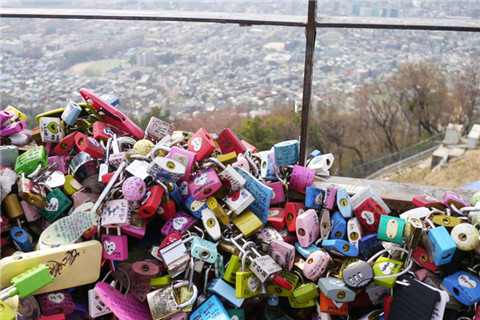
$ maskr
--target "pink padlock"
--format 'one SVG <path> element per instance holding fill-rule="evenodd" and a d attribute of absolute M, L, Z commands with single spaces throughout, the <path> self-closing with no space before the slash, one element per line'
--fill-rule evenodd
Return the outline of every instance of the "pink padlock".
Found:
<path fill-rule="evenodd" d="M 270 206 L 271 205 L 277 204 L 285 202 L 285 196 L 283 184 L 280 181 L 267 184 L 268 187 L 272 188 L 272 194 L 270 202 Z"/>
<path fill-rule="evenodd" d="M 2 110 L 1 112 L 0 110 L 0 126 L 3 127 L 5 123 L 5 127 L 9 121 L 15 117 L 15 113 L 6 110 Z"/>
<path fill-rule="evenodd" d="M 22 121 L 15 122 L 12 124 L 8 125 L 1 129 L 0 128 L 0 132 L 1 136 L 7 136 L 11 135 L 15 133 L 21 132 L 22 130 L 26 129 L 26 122 L 22 120 Z"/>
<path fill-rule="evenodd" d="M 332 210 L 335 205 L 336 201 L 336 199 L 337 189 L 332 187 L 327 187 L 325 198 L 323 205 L 323 208 L 330 210 Z"/>
<path fill-rule="evenodd" d="M 91 202 L 95 203 L 99 197 L 99 194 L 89 193 L 84 189 L 80 189 L 80 190 L 76 192 L 71 196 L 73 200 L 73 208 L 75 209 L 82 204 L 86 202 Z"/>
<path fill-rule="evenodd" d="M 248 160 L 241 154 L 237 156 L 237 161 L 231 165 L 233 166 L 231 167 L 236 167 L 241 168 L 248 172 L 250 171 L 250 166 Z"/>
<path fill-rule="evenodd" d="M 106 234 L 101 234 L 101 240 L 103 247 L 102 253 L 102 257 L 106 259 L 118 261 L 122 261 L 128 259 L 128 244 L 126 235 L 121 235 L 119 231 L 117 236 Z M 106 229 L 108 234 L 108 229 Z"/>
<path fill-rule="evenodd" d="M 146 193 L 147 188 L 145 183 L 144 180 L 138 177 L 134 176 L 127 178 L 124 182 L 122 186 L 122 191 L 124 198 L 130 201 L 138 201 L 142 200 Z"/>
<path fill-rule="evenodd" d="M 317 213 L 314 209 L 310 209 L 299 215 L 296 220 L 296 231 L 297 237 L 299 244 L 303 247 L 308 247 L 319 238 L 320 230 L 320 225 Z"/>
<path fill-rule="evenodd" d="M 66 290 L 58 290 L 60 291 L 55 291 L 38 295 L 37 298 L 43 315 L 47 316 L 62 313 L 67 315 L 73 313 L 75 309 L 75 305 L 72 297 L 70 293 Z"/>
<path fill-rule="evenodd" d="M 422 283 L 424 279 L 428 277 L 433 278 L 437 277 L 437 275 L 428 270 L 424 268 L 415 271 L 415 276 L 418 281 L 422 281 Z"/>
<path fill-rule="evenodd" d="M 216 147 L 212 137 L 210 135 L 204 128 L 200 128 L 188 141 L 188 150 L 192 152 L 196 153 L 196 157 L 197 161 L 202 161 L 208 157 L 214 151 Z"/>
<path fill-rule="evenodd" d="M 459 195 L 455 193 L 450 191 L 446 191 L 443 195 L 443 200 L 444 204 L 450 208 L 452 210 L 456 212 L 456 210 L 454 209 L 460 209 L 460 208 L 468 206 L 468 205 Z M 454 205 L 455 208 L 453 208 Z"/>
<path fill-rule="evenodd" d="M 157 276 L 161 271 L 160 265 L 152 261 L 137 261 L 132 264 L 132 271 L 142 276 L 146 276 L 153 277 Z"/>
<path fill-rule="evenodd" d="M 68 169 L 69 165 L 70 157 L 67 155 L 63 156 L 54 156 L 48 157 L 48 163 L 49 165 L 53 163 L 58 163 L 58 167 L 57 170 L 62 172 L 63 174 L 67 174 Z"/>
<path fill-rule="evenodd" d="M 184 176 L 180 179 L 185 180 L 191 179 L 190 178 L 191 174 L 194 163 L 195 165 L 196 157 L 196 153 L 180 148 L 173 146 L 167 156 L 167 158 L 177 161 L 184 165 L 186 169 Z"/>
<path fill-rule="evenodd" d="M 320 250 L 311 253 L 307 259 L 304 265 L 303 273 L 306 278 L 310 280 L 315 282 L 322 276 L 325 271 L 330 260 L 328 254 Z"/>
<path fill-rule="evenodd" d="M 118 168 L 120 164 L 124 161 L 126 161 L 128 152 L 117 152 L 119 153 L 114 153 L 109 155 L 109 164 L 113 166 L 114 168 Z"/>
<path fill-rule="evenodd" d="M 295 248 L 294 246 L 283 241 L 276 239 L 271 240 L 268 252 L 269 256 L 273 258 L 282 268 L 288 271 L 292 269 L 294 263 L 295 255 Z"/>
<path fill-rule="evenodd" d="M 107 228 L 111 228 L 128 226 L 130 224 L 131 214 L 131 207 L 129 201 L 125 199 L 117 199 L 109 201 L 105 204 L 104 209 L 101 215 L 101 226 Z"/>
<path fill-rule="evenodd" d="M 312 186 L 315 178 L 316 171 L 312 169 L 298 165 L 294 165 L 291 177 L 290 176 L 289 188 L 300 192 L 305 194 L 307 186 Z"/>
<path fill-rule="evenodd" d="M 182 234 L 196 223 L 196 219 L 192 217 L 185 212 L 179 211 L 171 218 L 164 225 L 161 230 L 162 235 L 166 236 L 173 232 L 178 232 L 176 233 Z"/>
<path fill-rule="evenodd" d="M 189 188 L 195 200 L 202 200 L 207 198 L 212 195 L 222 187 L 222 184 L 214 168 L 209 168 L 199 172 L 192 176 L 189 182 Z"/>
<path fill-rule="evenodd" d="M 54 153 L 55 147 L 56 147 L 58 143 L 54 142 L 46 142 L 44 145 L 49 155 L 50 154 L 56 154 Z"/>
<path fill-rule="evenodd" d="M 135 237 L 140 239 L 144 237 L 146 232 L 146 223 L 145 219 L 144 219 L 137 214 L 133 214 L 131 217 L 130 225 L 121 228 L 121 230 L 124 234 Z"/>
<path fill-rule="evenodd" d="M 37 220 L 42 217 L 42 216 L 38 210 L 32 205 L 26 201 L 24 200 L 23 199 L 20 203 L 21 206 L 24 212 L 26 219 L 28 222 L 32 222 Z"/>

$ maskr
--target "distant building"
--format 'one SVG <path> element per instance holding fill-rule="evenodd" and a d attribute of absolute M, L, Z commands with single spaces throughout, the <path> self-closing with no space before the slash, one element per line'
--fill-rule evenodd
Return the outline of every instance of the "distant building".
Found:
<path fill-rule="evenodd" d="M 3 51 L 8 51 L 13 53 L 14 54 L 18 55 L 23 53 L 23 48 L 24 50 L 23 43 L 23 42 L 19 40 L 1 40 L 0 43 L 0 50 Z"/>
<path fill-rule="evenodd" d="M 144 51 L 140 53 L 138 53 L 136 58 L 138 67 L 139 66 L 145 67 L 151 65 L 155 59 L 155 55 L 153 51 L 151 50 L 147 51 Z"/>

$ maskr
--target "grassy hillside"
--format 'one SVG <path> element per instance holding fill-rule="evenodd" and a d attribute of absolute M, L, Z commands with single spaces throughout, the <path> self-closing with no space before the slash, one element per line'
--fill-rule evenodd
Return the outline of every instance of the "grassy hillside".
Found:
<path fill-rule="evenodd" d="M 468 150 L 462 158 L 451 162 L 444 166 L 433 171 L 430 169 L 431 157 L 410 167 L 400 169 L 400 171 L 377 178 L 377 180 L 414 183 L 424 185 L 438 186 L 450 188 L 456 188 L 462 186 L 480 179 L 480 150 Z"/>

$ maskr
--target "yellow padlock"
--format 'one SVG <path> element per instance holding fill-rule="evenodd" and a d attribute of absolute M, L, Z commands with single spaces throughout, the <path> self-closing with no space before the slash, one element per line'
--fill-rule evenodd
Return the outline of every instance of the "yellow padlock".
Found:
<path fill-rule="evenodd" d="M 212 210 L 219 220 L 223 225 L 227 225 L 230 221 L 230 217 L 229 213 L 225 211 L 225 210 L 220 204 L 215 197 L 211 196 L 207 198 L 207 206 Z"/>
<path fill-rule="evenodd" d="M 438 225 L 447 227 L 448 228 L 452 228 L 461 223 L 463 221 L 460 219 L 455 217 L 444 215 L 437 215 L 432 218 L 432 220 L 433 222 Z"/>
<path fill-rule="evenodd" d="M 64 191 L 66 195 L 71 196 L 82 188 L 82 185 L 71 175 L 66 175 L 65 178 Z"/>
<path fill-rule="evenodd" d="M 237 156 L 236 152 L 232 151 L 232 152 L 225 154 L 221 154 L 216 156 L 216 158 L 226 166 L 234 163 L 237 161 Z"/>
<path fill-rule="evenodd" d="M 246 210 L 239 216 L 238 216 L 231 221 L 239 231 L 243 234 L 245 238 L 249 238 L 255 233 L 259 231 L 263 226 L 263 224 L 259 218 L 250 210 Z"/>
<path fill-rule="evenodd" d="M 15 114 L 15 118 L 12 120 L 10 121 L 13 122 L 21 121 L 25 121 L 27 120 L 27 116 L 23 113 L 17 109 L 10 105 L 5 108 L 5 111 L 9 111 L 14 113 Z"/>
<path fill-rule="evenodd" d="M 250 254 L 254 253 L 250 251 L 248 251 L 242 255 L 242 265 L 240 270 L 236 272 L 236 287 L 235 285 L 236 298 L 249 298 L 258 295 L 260 286 L 261 284 L 259 279 L 255 275 L 252 271 L 246 269 L 245 262 L 246 264 L 246 259 Z"/>

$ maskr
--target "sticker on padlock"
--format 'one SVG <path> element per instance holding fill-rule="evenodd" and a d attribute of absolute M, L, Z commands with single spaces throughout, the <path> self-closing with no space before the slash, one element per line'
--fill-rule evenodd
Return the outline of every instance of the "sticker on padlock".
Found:
<path fill-rule="evenodd" d="M 196 219 L 190 216 L 186 213 L 181 211 L 179 211 L 171 218 L 165 223 L 161 230 L 161 233 L 165 236 L 173 232 L 177 232 L 181 234 L 182 234 L 196 223 Z"/>
<path fill-rule="evenodd" d="M 58 313 L 62 313 L 66 315 L 70 314 L 74 312 L 75 306 L 71 295 L 69 291 L 65 290 L 61 290 L 42 294 L 37 296 L 43 315 L 53 315 Z"/>
<path fill-rule="evenodd" d="M 253 297 L 258 294 L 260 286 L 260 281 L 251 270 L 246 270 L 246 266 L 245 262 L 248 255 L 253 255 L 253 252 L 247 252 L 242 256 L 241 263 L 241 269 L 237 271 L 235 277 L 236 281 L 235 290 L 235 297 L 240 299 Z"/>
<path fill-rule="evenodd" d="M 405 224 L 405 220 L 400 218 L 385 215 L 381 215 L 380 220 L 377 237 L 381 240 L 395 243 L 402 244 Z"/>
<path fill-rule="evenodd" d="M 49 221 L 52 222 L 60 215 L 66 212 L 71 206 L 72 202 L 59 188 L 55 188 L 46 196 L 45 200 L 48 204 L 44 207 L 38 208 L 39 212 Z"/>
<path fill-rule="evenodd" d="M 129 201 L 121 198 L 116 200 L 111 200 L 106 203 L 103 211 L 101 215 L 101 226 L 105 228 L 111 228 L 122 227 L 126 226 L 130 224 L 131 216 L 131 207 Z"/>
<path fill-rule="evenodd" d="M 114 236 L 115 235 L 109 235 L 108 232 L 109 229 L 107 227 L 107 234 L 101 234 L 101 240 L 103 247 L 102 254 L 103 258 L 111 260 L 122 261 L 128 259 L 128 250 L 127 235 L 121 235 L 119 229 L 117 229 L 118 235 Z"/>

